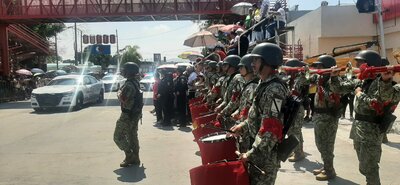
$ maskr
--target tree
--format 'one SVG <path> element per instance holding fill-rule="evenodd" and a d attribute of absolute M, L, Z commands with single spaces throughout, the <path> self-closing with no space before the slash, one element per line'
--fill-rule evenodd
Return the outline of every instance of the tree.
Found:
<path fill-rule="evenodd" d="M 36 33 L 45 38 L 48 39 L 55 36 L 56 34 L 61 32 L 65 29 L 65 25 L 62 23 L 48 23 L 44 24 L 28 25 L 27 26 L 29 27 Z"/>
<path fill-rule="evenodd" d="M 128 62 L 133 62 L 139 64 L 142 59 L 142 55 L 138 52 L 139 46 L 135 45 L 131 46 L 127 46 L 125 47 L 125 51 L 122 55 L 121 65 L 122 65 Z"/>

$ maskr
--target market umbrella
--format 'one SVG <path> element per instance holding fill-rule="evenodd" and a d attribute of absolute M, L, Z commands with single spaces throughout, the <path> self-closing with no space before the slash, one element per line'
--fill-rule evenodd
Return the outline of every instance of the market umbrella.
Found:
<path fill-rule="evenodd" d="M 231 12 L 235 14 L 242 15 L 247 15 L 249 13 L 249 9 L 252 8 L 252 4 L 247 2 L 241 2 L 236 4 L 231 8 Z"/>
<path fill-rule="evenodd" d="M 194 51 L 188 51 L 181 53 L 178 57 L 182 59 L 187 59 L 191 60 L 191 61 L 196 59 L 197 58 L 202 57 L 200 58 L 204 57 L 201 53 Z"/>
<path fill-rule="evenodd" d="M 205 30 L 209 31 L 214 34 L 217 34 L 219 29 L 227 25 L 224 24 L 215 24 L 210 26 Z"/>
<path fill-rule="evenodd" d="M 211 32 L 204 30 L 191 35 L 188 39 L 187 38 L 184 42 L 184 46 L 195 47 L 212 46 L 216 44 L 218 42 L 216 37 Z"/>
<path fill-rule="evenodd" d="M 227 33 L 229 33 L 239 28 L 243 28 L 241 26 L 233 24 L 229 24 L 231 25 L 227 25 L 221 28 L 220 27 L 220 31 Z"/>
<path fill-rule="evenodd" d="M 45 73 L 42 69 L 38 68 L 32 68 L 31 71 L 33 73 L 39 73 L 44 74 Z"/>
<path fill-rule="evenodd" d="M 31 71 L 24 69 L 20 69 L 16 71 L 17 74 L 30 76 L 33 75 Z"/>

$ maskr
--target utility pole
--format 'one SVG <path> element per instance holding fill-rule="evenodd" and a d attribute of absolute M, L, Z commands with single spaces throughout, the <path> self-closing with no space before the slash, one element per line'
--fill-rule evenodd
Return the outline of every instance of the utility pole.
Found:
<path fill-rule="evenodd" d="M 83 64 L 84 64 L 83 55 L 83 33 L 81 29 L 80 31 L 81 33 L 80 42 L 81 40 L 80 45 L 81 43 L 80 50 L 80 63 Z"/>
<path fill-rule="evenodd" d="M 376 0 L 377 4 L 378 13 L 378 17 L 380 33 L 380 40 L 381 56 L 382 58 L 386 58 L 387 57 L 386 54 L 385 40 L 385 36 L 383 22 L 383 17 L 382 4 L 382 0 Z"/>
<path fill-rule="evenodd" d="M 58 71 L 59 67 L 58 54 L 58 48 L 57 43 L 58 45 L 57 41 L 58 43 L 57 38 L 57 32 L 55 35 L 55 45 L 56 59 L 56 68 Z"/>
<path fill-rule="evenodd" d="M 75 21 L 74 25 L 75 39 L 74 48 L 75 56 L 74 54 L 75 63 L 76 67 L 78 65 L 77 54 L 77 26 Z"/>

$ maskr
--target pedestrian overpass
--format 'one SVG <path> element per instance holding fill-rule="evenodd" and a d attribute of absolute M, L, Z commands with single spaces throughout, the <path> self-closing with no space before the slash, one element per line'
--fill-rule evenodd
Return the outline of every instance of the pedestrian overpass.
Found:
<path fill-rule="evenodd" d="M 9 34 L 27 42 L 42 53 L 49 54 L 49 45 L 46 40 L 37 35 L 26 30 L 21 30 L 19 26 L 11 26 L 17 24 L 21 25 L 26 24 L 55 23 L 90 22 L 107 22 L 130 21 L 156 21 L 203 20 L 244 19 L 244 16 L 233 15 L 230 8 L 243 0 L 0 0 L 0 60 L 1 62 L 0 75 L 10 75 L 10 69 L 9 55 L 10 47 L 8 42 L 3 42 L 9 40 Z M 287 5 L 286 0 L 272 0 L 271 3 L 280 2 L 286 7 Z M 246 2 L 253 3 L 258 3 L 260 0 L 246 0 Z"/>

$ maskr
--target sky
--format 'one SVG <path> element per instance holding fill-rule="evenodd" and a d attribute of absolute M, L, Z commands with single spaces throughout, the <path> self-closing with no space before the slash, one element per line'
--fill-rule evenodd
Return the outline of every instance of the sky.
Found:
<path fill-rule="evenodd" d="M 115 34 L 118 29 L 119 45 L 119 50 L 129 45 L 136 45 L 140 47 L 139 51 L 145 60 L 152 61 L 154 53 L 161 53 L 163 59 L 164 55 L 169 60 L 177 60 L 177 56 L 184 51 L 200 51 L 202 48 L 193 48 L 182 45 L 185 39 L 194 33 L 199 31 L 200 29 L 198 24 L 191 21 L 154 21 L 150 22 L 120 22 L 84 23 L 78 23 L 77 28 L 87 35 L 108 34 Z M 74 31 L 72 23 L 66 23 L 67 29 L 58 35 L 58 54 L 64 59 L 74 59 Z M 288 0 L 289 8 L 295 5 L 299 5 L 299 10 L 312 10 L 317 8 L 321 5 L 321 0 Z M 355 4 L 355 0 L 340 0 L 341 4 Z M 339 0 L 327 0 L 330 5 L 338 5 Z M 112 54 L 116 54 L 116 44 L 110 46 Z M 78 50 L 80 50 L 80 33 L 78 30 Z M 84 48 L 87 45 L 83 45 Z"/>

